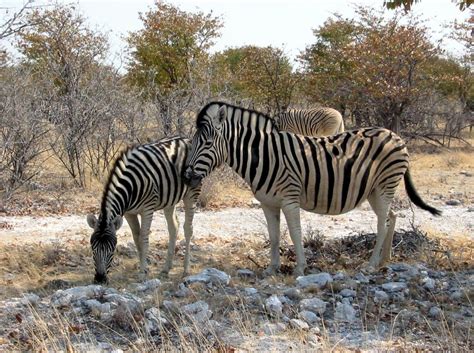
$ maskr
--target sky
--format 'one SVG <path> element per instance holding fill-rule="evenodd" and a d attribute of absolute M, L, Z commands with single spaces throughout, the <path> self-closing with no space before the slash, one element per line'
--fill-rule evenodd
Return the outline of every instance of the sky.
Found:
<path fill-rule="evenodd" d="M 332 13 L 338 13 L 347 18 L 355 17 L 354 4 L 370 5 L 378 8 L 382 8 L 383 0 L 360 0 L 354 1 L 334 0 L 168 0 L 182 10 L 194 12 L 199 11 L 206 13 L 212 11 L 214 15 L 222 17 L 224 26 L 213 50 L 219 51 L 229 47 L 248 45 L 266 46 L 270 45 L 284 49 L 290 57 L 294 58 L 309 45 L 314 42 L 313 29 L 319 28 Z M 66 3 L 77 3 L 79 9 L 92 26 L 109 34 L 111 50 L 115 54 L 114 63 L 120 62 L 119 57 L 125 46 L 124 37 L 131 31 L 136 31 L 142 27 L 138 12 L 145 12 L 154 5 L 155 0 L 76 0 L 74 1 L 58 1 Z M 449 0 L 424 0 L 413 6 L 413 12 L 425 18 L 435 41 L 447 36 L 442 26 L 456 19 L 461 21 L 469 16 L 469 11 L 462 12 Z M 25 0 L 0 0 L 0 8 L 14 8 L 22 5 Z M 447 40 L 445 45 L 447 49 L 455 54 L 459 49 L 456 44 Z M 46 0 L 36 0 L 35 4 L 53 2 Z"/>

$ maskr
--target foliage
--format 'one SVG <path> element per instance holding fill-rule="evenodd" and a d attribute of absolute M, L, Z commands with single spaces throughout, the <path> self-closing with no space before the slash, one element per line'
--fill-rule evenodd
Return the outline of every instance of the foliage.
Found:
<path fill-rule="evenodd" d="M 426 62 L 438 53 L 437 49 L 429 40 L 427 29 L 414 16 L 404 17 L 399 13 L 385 20 L 383 13 L 378 13 L 371 8 L 357 7 L 357 20 L 345 20 L 340 17 L 326 22 L 320 29 L 315 31 L 316 43 L 305 50 L 300 57 L 305 69 L 306 77 L 311 84 L 317 86 L 326 102 L 350 110 L 357 125 L 376 125 L 388 127 L 395 131 L 400 131 L 400 125 L 405 126 L 406 122 L 400 121 L 406 108 L 420 97 L 420 83 L 424 80 L 421 69 Z M 331 91 L 331 85 L 336 88 Z M 332 92 L 328 95 L 323 93 Z"/>
<path fill-rule="evenodd" d="M 294 72 L 289 58 L 281 49 L 272 47 L 243 46 L 243 47 L 227 49 L 221 53 L 217 53 L 214 58 L 214 62 L 216 66 L 216 77 L 224 88 L 223 91 L 229 93 L 239 100 L 251 99 L 251 103 L 259 109 L 271 115 L 274 115 L 287 109 L 291 102 L 299 76 Z"/>
<path fill-rule="evenodd" d="M 163 126 L 163 135 L 169 135 L 172 131 L 172 121 L 181 118 L 192 102 L 191 96 L 202 90 L 202 86 L 205 82 L 208 55 L 207 51 L 213 44 L 213 40 L 219 36 L 219 31 L 222 26 L 221 20 L 210 13 L 189 13 L 165 2 L 156 2 L 156 7 L 151 9 L 146 13 L 139 16 L 145 28 L 129 34 L 128 41 L 131 53 L 128 69 L 128 80 L 134 85 L 142 89 L 145 98 L 150 99 L 157 104 Z M 179 121 L 177 128 L 179 132 L 183 132 L 183 122 Z"/>
<path fill-rule="evenodd" d="M 384 6 L 388 9 L 392 9 L 390 10 L 396 9 L 400 7 L 403 7 L 405 11 L 410 11 L 413 4 L 418 3 L 422 0 L 384 0 Z M 474 0 L 451 0 L 451 2 L 455 3 L 461 11 L 465 10 L 465 9 L 469 8 L 473 1 Z"/>

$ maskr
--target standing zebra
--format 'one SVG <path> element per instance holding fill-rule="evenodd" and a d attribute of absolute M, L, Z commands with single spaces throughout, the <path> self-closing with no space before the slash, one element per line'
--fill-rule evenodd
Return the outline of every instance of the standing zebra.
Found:
<path fill-rule="evenodd" d="M 132 231 L 134 242 L 137 248 L 140 262 L 140 276 L 147 276 L 147 256 L 149 244 L 148 237 L 154 211 L 163 209 L 168 226 L 169 240 L 167 258 L 162 274 L 167 275 L 172 266 L 178 229 L 178 222 L 175 211 L 176 204 L 182 199 L 184 203 L 185 216 L 184 231 L 186 244 L 185 248 L 184 273 L 189 271 L 190 243 L 192 235 L 192 224 L 194 213 L 194 206 L 200 191 L 200 185 L 190 188 L 184 184 L 181 177 L 190 146 L 189 140 L 177 137 L 164 139 L 152 144 L 147 144 L 129 148 L 117 159 L 112 169 L 104 191 L 98 220 L 93 214 L 87 215 L 87 222 L 94 230 L 90 240 L 95 264 L 95 282 L 100 283 L 107 282 L 107 274 L 111 264 L 117 242 L 116 233 L 122 224 L 122 215 L 125 217 Z M 137 218 L 141 215 L 141 223 Z"/>
<path fill-rule="evenodd" d="M 396 188 L 403 177 L 408 196 L 418 206 L 438 216 L 440 212 L 423 201 L 415 190 L 408 168 L 408 153 L 401 138 L 389 130 L 381 128 L 365 128 L 327 137 L 316 138 L 298 135 L 278 130 L 272 119 L 258 112 L 219 102 L 211 102 L 198 113 L 196 125 L 197 130 L 193 138 L 188 165 L 183 176 L 188 184 L 196 185 L 214 169 L 225 162 L 247 181 L 256 197 L 261 203 L 267 223 L 271 244 L 271 263 L 265 274 L 273 274 L 280 266 L 279 252 L 280 230 L 280 209 L 284 213 L 295 248 L 297 264 L 294 274 L 303 275 L 306 263 L 301 238 L 300 208 L 317 213 L 334 215 L 349 212 L 367 199 L 378 218 L 376 244 L 368 265 L 375 268 L 389 259 L 396 217 L 390 208 Z"/>
<path fill-rule="evenodd" d="M 342 116 L 337 110 L 326 107 L 321 107 L 317 108 L 299 110 L 293 109 L 278 115 L 274 119 L 279 130 L 291 132 L 297 134 L 316 137 L 333 135 L 344 131 L 344 124 Z"/>

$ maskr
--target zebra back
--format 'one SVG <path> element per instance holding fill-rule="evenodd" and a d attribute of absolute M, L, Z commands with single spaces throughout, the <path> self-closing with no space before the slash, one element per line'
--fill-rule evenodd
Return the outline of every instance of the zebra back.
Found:
<path fill-rule="evenodd" d="M 181 180 L 181 176 L 189 147 L 189 140 L 178 137 L 174 137 L 161 140 L 155 143 L 133 146 L 123 151 L 114 163 L 104 190 L 101 205 L 101 215 L 104 221 L 113 219 L 116 215 L 122 215 L 128 211 L 135 211 L 145 208 L 156 210 L 176 204 L 184 195 L 188 188 Z"/>
<path fill-rule="evenodd" d="M 280 130 L 291 132 L 297 134 L 316 137 L 333 135 L 344 131 L 344 125 L 342 115 L 335 109 L 327 107 L 317 107 L 319 108 L 307 109 L 293 109 L 279 115 L 275 119 L 277 125 Z"/>

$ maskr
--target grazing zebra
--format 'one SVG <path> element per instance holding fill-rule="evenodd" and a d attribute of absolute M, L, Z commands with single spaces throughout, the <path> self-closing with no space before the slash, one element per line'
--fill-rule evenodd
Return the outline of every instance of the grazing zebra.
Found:
<path fill-rule="evenodd" d="M 279 130 L 291 132 L 297 134 L 317 137 L 333 135 L 344 131 L 344 124 L 342 116 L 337 110 L 326 107 L 321 107 L 317 108 L 299 110 L 293 109 L 278 115 L 274 119 Z"/>
<path fill-rule="evenodd" d="M 423 202 L 416 191 L 409 173 L 407 148 L 401 138 L 389 130 L 381 128 L 368 128 L 349 131 L 334 136 L 315 138 L 277 130 L 272 119 L 258 112 L 219 102 L 212 102 L 204 107 L 197 116 L 196 132 L 193 138 L 188 165 L 183 176 L 188 184 L 196 185 L 214 169 L 224 162 L 247 181 L 256 197 L 261 203 L 267 223 L 271 244 L 271 263 L 264 274 L 272 274 L 279 269 L 280 209 L 284 213 L 295 248 L 297 263 L 294 274 L 303 275 L 306 263 L 301 238 L 300 209 L 322 214 L 340 214 L 350 211 L 367 199 L 378 218 L 376 244 L 369 262 L 370 267 L 376 268 L 389 259 L 396 217 L 390 208 L 396 188 L 403 177 L 408 196 L 418 206 L 438 216 L 441 212 Z"/>
<path fill-rule="evenodd" d="M 185 248 L 184 273 L 189 271 L 190 244 L 195 203 L 200 192 L 200 185 L 189 188 L 181 178 L 190 145 L 188 140 L 177 137 L 160 140 L 156 143 L 141 145 L 129 148 L 117 159 L 111 172 L 103 194 L 98 220 L 93 214 L 87 215 L 87 222 L 94 230 L 90 240 L 95 264 L 95 283 L 107 283 L 107 274 L 112 261 L 117 242 L 116 232 L 122 226 L 122 215 L 125 217 L 132 231 L 134 242 L 137 248 L 140 262 L 140 274 L 143 278 L 147 273 L 147 256 L 149 244 L 148 237 L 154 211 L 163 209 L 168 227 L 169 241 L 167 259 L 162 274 L 167 275 L 172 266 L 178 229 L 178 222 L 175 211 L 175 206 L 180 200 L 184 201 L 185 218 L 184 231 L 186 244 Z M 140 223 L 137 215 L 141 216 Z"/>

